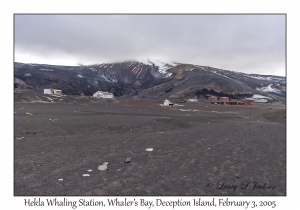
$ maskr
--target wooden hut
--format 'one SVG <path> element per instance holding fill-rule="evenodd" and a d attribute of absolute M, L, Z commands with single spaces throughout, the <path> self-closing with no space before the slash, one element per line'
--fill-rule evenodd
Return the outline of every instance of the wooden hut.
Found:
<path fill-rule="evenodd" d="M 218 101 L 223 102 L 229 102 L 229 98 L 227 97 L 220 97 L 220 100 Z"/>
<path fill-rule="evenodd" d="M 251 105 L 249 106 L 254 105 L 254 99 L 250 98 L 245 98 L 244 101 L 245 106 L 246 105 Z"/>
<path fill-rule="evenodd" d="M 218 102 L 217 101 L 217 97 L 213 96 L 211 96 L 208 98 L 208 102 L 213 104 L 214 103 Z"/>
<path fill-rule="evenodd" d="M 221 103 L 219 104 L 224 104 L 224 105 L 229 102 L 229 98 L 227 97 L 220 97 L 219 102 Z"/>

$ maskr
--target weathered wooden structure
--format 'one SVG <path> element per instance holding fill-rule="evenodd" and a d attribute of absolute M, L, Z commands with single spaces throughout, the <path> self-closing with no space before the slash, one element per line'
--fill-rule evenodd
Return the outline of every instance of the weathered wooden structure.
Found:
<path fill-rule="evenodd" d="M 245 98 L 244 101 L 245 105 L 251 105 L 249 106 L 254 105 L 254 102 L 255 100 L 251 98 Z"/>
<path fill-rule="evenodd" d="M 208 99 L 208 102 L 214 104 L 212 103 L 216 103 L 218 100 L 217 101 L 217 97 L 213 96 L 210 96 Z"/>
<path fill-rule="evenodd" d="M 228 105 L 254 105 L 254 101 L 256 101 L 252 98 L 238 99 L 230 99 L 227 97 L 220 97 L 219 101 L 218 98 L 214 96 L 212 96 L 208 98 L 208 102 L 213 104 Z"/>

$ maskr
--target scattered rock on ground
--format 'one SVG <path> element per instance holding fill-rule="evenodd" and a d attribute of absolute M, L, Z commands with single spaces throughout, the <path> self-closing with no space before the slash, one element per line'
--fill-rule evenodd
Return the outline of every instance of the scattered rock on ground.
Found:
<path fill-rule="evenodd" d="M 107 170 L 107 165 L 101 165 L 98 167 L 99 168 L 97 169 L 102 171 Z"/>
<path fill-rule="evenodd" d="M 125 163 L 130 163 L 132 158 L 133 157 L 128 157 L 127 159 L 126 157 Z"/>

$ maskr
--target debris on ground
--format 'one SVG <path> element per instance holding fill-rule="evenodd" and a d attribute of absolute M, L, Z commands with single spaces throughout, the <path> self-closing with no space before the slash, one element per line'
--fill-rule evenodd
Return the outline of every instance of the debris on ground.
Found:
<path fill-rule="evenodd" d="M 59 178 L 61 179 L 58 179 L 58 181 L 63 181 L 63 178 Z"/>
<path fill-rule="evenodd" d="M 21 140 L 25 137 L 20 137 L 19 139 L 18 137 L 15 139 L 20 140 Z"/>
<path fill-rule="evenodd" d="M 153 148 L 146 148 L 148 149 L 144 149 L 147 151 L 153 151 Z"/>
<path fill-rule="evenodd" d="M 49 120 L 54 122 L 58 120 L 56 119 L 49 119 Z"/>
<path fill-rule="evenodd" d="M 84 174 L 81 176 L 85 177 L 90 176 L 90 174 Z"/>
<path fill-rule="evenodd" d="M 93 170 L 92 169 L 88 169 L 87 172 L 92 172 Z"/>
<path fill-rule="evenodd" d="M 248 118 L 248 117 L 241 114 L 237 114 L 236 117 L 243 118 Z"/>
<path fill-rule="evenodd" d="M 29 112 L 25 112 L 25 115 L 33 115 L 33 114 Z"/>
<path fill-rule="evenodd" d="M 132 159 L 132 157 L 128 157 L 127 159 L 126 157 L 125 163 L 130 163 Z"/>
<path fill-rule="evenodd" d="M 99 167 L 98 165 L 98 170 L 104 171 L 107 170 L 107 165 L 100 165 Z"/>
<path fill-rule="evenodd" d="M 199 110 L 193 109 L 179 109 L 182 111 L 186 111 L 199 112 Z"/>

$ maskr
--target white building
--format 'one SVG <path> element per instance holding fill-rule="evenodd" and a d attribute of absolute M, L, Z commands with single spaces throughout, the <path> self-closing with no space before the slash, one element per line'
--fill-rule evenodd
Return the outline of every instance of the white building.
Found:
<path fill-rule="evenodd" d="M 196 99 L 188 99 L 188 102 L 198 102 L 198 100 Z"/>
<path fill-rule="evenodd" d="M 97 91 L 97 92 L 93 94 L 93 97 L 100 98 L 114 98 L 114 97 L 113 93 L 105 92 L 101 91 Z"/>
<path fill-rule="evenodd" d="M 165 98 L 164 105 L 165 106 L 173 106 L 174 104 L 168 100 L 166 99 Z"/>
<path fill-rule="evenodd" d="M 44 89 L 44 94 L 52 94 L 52 89 Z"/>
<path fill-rule="evenodd" d="M 51 94 L 58 95 L 62 95 L 62 91 L 60 90 L 55 89 L 51 88 L 52 89 L 44 89 L 44 94 Z"/>

